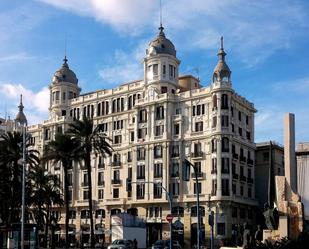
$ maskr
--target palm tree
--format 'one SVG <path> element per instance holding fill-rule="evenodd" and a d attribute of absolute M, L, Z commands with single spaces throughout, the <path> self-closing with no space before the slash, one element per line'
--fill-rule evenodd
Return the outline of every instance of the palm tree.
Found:
<path fill-rule="evenodd" d="M 95 155 L 99 154 L 103 156 L 112 154 L 112 148 L 107 141 L 108 139 L 105 133 L 103 133 L 100 124 L 94 128 L 93 120 L 88 118 L 84 116 L 82 120 L 75 120 L 70 126 L 68 130 L 68 134 L 69 134 L 79 142 L 80 149 L 82 150 L 84 155 L 83 157 L 84 165 L 87 171 L 88 179 L 89 197 L 88 202 L 89 200 L 90 224 L 91 237 L 90 235 L 91 242 L 91 248 L 94 248 L 95 241 L 94 238 L 94 233 L 93 216 L 92 214 L 93 210 L 92 197 L 92 190 L 91 167 L 91 153 L 95 153 Z"/>
<path fill-rule="evenodd" d="M 31 183 L 31 194 L 29 200 L 29 204 L 33 207 L 32 211 L 38 225 L 39 230 L 44 230 L 44 216 L 45 218 L 45 246 L 46 246 L 48 230 L 49 220 L 49 210 L 51 205 L 63 205 L 63 201 L 62 196 L 60 192 L 60 182 L 56 175 L 47 174 L 44 168 L 40 164 L 32 169 L 29 173 L 29 179 Z"/>
<path fill-rule="evenodd" d="M 79 144 L 79 141 L 69 136 L 71 135 L 58 133 L 55 138 L 55 140 L 51 141 L 45 148 L 43 157 L 43 161 L 51 161 L 56 164 L 57 163 L 61 163 L 64 175 L 64 188 L 65 210 L 65 234 L 66 248 L 70 247 L 69 246 L 69 238 L 68 234 L 69 228 L 69 189 L 68 170 L 70 166 L 73 161 L 79 162 L 82 160 L 82 156 Z"/>
<path fill-rule="evenodd" d="M 19 210 L 21 203 L 21 194 L 22 168 L 21 161 L 23 153 L 22 149 L 22 145 L 23 139 L 22 133 L 18 132 L 8 132 L 0 135 L 1 142 L 0 159 L 2 167 L 6 166 L 9 173 L 9 180 L 8 178 L 10 189 L 9 191 L 10 195 L 9 202 L 10 200 L 10 210 L 8 219 L 8 223 L 19 222 Z M 26 162 L 30 167 L 30 168 L 39 163 L 39 159 L 38 156 L 39 152 L 30 148 L 29 135 L 26 138 L 26 149 L 27 151 Z"/>

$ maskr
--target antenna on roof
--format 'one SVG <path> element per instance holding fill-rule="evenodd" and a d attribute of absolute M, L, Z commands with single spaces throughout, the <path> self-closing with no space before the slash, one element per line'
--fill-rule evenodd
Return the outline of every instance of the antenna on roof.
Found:
<path fill-rule="evenodd" d="M 160 27 L 162 27 L 162 0 L 160 0 Z"/>
<path fill-rule="evenodd" d="M 65 34 L 65 39 L 64 50 L 64 54 L 66 58 L 67 52 L 67 31 Z"/>

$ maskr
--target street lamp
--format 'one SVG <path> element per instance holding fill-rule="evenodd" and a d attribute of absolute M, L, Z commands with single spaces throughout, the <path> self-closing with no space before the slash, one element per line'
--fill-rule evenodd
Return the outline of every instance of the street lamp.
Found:
<path fill-rule="evenodd" d="M 193 164 L 187 160 L 185 158 L 183 165 L 183 180 L 185 181 L 189 181 L 190 173 L 190 166 L 194 167 L 193 168 L 196 182 L 196 186 L 197 204 L 197 220 L 198 218 L 197 225 L 197 249 L 200 249 L 200 212 L 199 193 L 199 189 L 198 172 L 198 168 Z"/>
<path fill-rule="evenodd" d="M 24 249 L 24 234 L 25 214 L 25 187 L 26 167 L 26 136 L 27 120 L 25 115 L 23 112 L 24 107 L 22 103 L 22 95 L 20 95 L 20 103 L 18 107 L 19 109 L 15 119 L 16 123 L 17 124 L 21 127 L 22 131 L 22 198 L 21 223 L 21 249 Z M 20 127 L 15 127 L 18 128 Z"/>
<path fill-rule="evenodd" d="M 162 186 L 162 184 L 159 186 L 164 190 L 168 197 L 169 206 L 170 210 L 170 214 L 172 214 L 172 197 L 170 192 L 168 192 L 166 188 Z M 172 222 L 169 222 L 170 235 L 169 248 L 172 249 Z M 127 180 L 127 185 L 130 184 L 138 184 L 142 182 L 133 182 L 128 179 Z M 141 183 L 150 183 L 155 184 L 158 182 L 148 181 L 144 181 Z M 128 186 L 127 187 L 128 189 Z"/>

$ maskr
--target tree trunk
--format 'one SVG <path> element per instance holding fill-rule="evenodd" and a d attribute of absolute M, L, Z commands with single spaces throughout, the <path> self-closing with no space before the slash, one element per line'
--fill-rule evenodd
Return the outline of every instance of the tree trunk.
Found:
<path fill-rule="evenodd" d="M 48 244 L 47 246 L 48 236 L 48 230 L 49 224 L 50 208 L 48 204 L 47 206 L 46 218 L 45 231 L 45 239 L 44 244 L 47 249 Z"/>
<path fill-rule="evenodd" d="M 64 189 L 65 189 L 64 193 L 65 203 L 65 213 L 66 211 L 65 218 L 65 247 L 68 248 L 69 248 L 69 237 L 68 233 L 69 229 L 69 198 L 68 192 L 69 194 L 68 179 L 68 163 L 66 162 L 61 162 L 63 163 L 64 175 Z"/>
<path fill-rule="evenodd" d="M 90 232 L 91 248 L 93 248 L 95 247 L 94 234 L 93 213 L 92 198 L 92 186 L 91 167 L 91 155 L 89 150 L 86 151 L 85 161 L 85 165 L 87 170 L 88 176 L 88 180 L 89 206 L 90 224 Z"/>

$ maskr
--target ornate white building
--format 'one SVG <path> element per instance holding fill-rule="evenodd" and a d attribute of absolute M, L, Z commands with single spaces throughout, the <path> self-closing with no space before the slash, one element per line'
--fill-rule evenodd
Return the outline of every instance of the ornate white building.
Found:
<path fill-rule="evenodd" d="M 188 182 L 182 181 L 182 163 L 185 158 L 198 168 L 199 186 L 203 234 L 206 238 L 210 236 L 210 227 L 208 223 L 208 215 L 212 210 L 215 215 L 214 234 L 217 239 L 231 237 L 236 225 L 245 222 L 254 223 L 254 208 L 257 204 L 254 186 L 254 115 L 256 111 L 253 105 L 234 91 L 232 87 L 231 72 L 225 60 L 226 53 L 223 48 L 223 39 L 218 54 L 218 61 L 209 86 L 202 87 L 198 79 L 190 75 L 179 76 L 179 62 L 174 45 L 165 35 L 161 26 L 155 39 L 149 43 L 144 60 L 144 79 L 123 84 L 113 89 L 104 89 L 82 94 L 75 73 L 69 68 L 66 57 L 61 68 L 55 73 L 50 86 L 50 118 L 41 124 L 30 126 L 29 131 L 35 141 L 35 147 L 42 151 L 44 145 L 54 138 L 55 134 L 66 130 L 69 123 L 84 116 L 93 118 L 95 124 L 103 124 L 104 131 L 112 140 L 113 154 L 110 158 L 92 157 L 92 182 L 95 224 L 97 228 L 102 224 L 105 232 L 110 229 L 110 215 L 120 212 L 127 212 L 145 219 L 147 227 L 147 240 L 150 246 L 156 239 L 169 237 L 169 226 L 165 218 L 170 212 L 166 194 L 160 186 L 166 187 L 173 197 L 173 213 L 178 225 L 172 234 L 187 245 L 196 243 L 196 197 L 194 173 Z M 89 236 L 87 225 L 88 188 L 86 171 L 78 165 L 74 165 L 70 171 L 71 211 L 71 221 L 72 233 L 78 240 L 83 236 Z M 47 170 L 58 175 L 62 179 L 62 171 L 58 165 L 49 165 Z M 59 223 L 64 224 L 64 210 L 57 210 L 61 218 Z M 108 241 L 110 234 L 106 233 L 104 238 Z M 127 179 L 135 183 L 126 185 Z M 100 230 L 95 233 L 100 236 Z"/>

